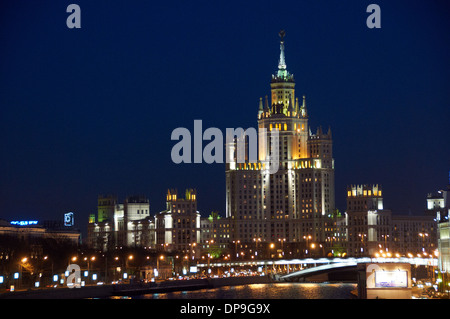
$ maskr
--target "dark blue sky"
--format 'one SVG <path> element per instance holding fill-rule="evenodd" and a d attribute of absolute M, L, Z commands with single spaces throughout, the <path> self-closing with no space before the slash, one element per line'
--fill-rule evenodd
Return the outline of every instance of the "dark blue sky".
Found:
<path fill-rule="evenodd" d="M 96 212 L 97 194 L 116 193 L 122 201 L 127 195 L 142 194 L 149 196 L 152 214 L 165 209 L 165 194 L 168 188 L 197 187 L 200 212 L 205 216 L 212 210 L 225 211 L 225 181 L 224 164 L 173 164 L 169 153 L 174 143 L 170 138 L 172 130 L 178 127 L 193 129 L 193 119 L 203 119 L 203 127 L 255 127 L 259 97 L 270 93 L 270 77 L 277 67 L 279 51 L 279 29 L 285 29 L 286 62 L 289 71 L 295 75 L 297 96 L 306 95 L 312 131 L 319 125 L 333 130 L 337 208 L 345 210 L 346 184 L 378 183 L 383 186 L 385 206 L 398 214 L 423 212 L 427 193 L 446 186 L 450 167 L 449 127 L 450 113 L 450 12 L 447 1 L 246 1 L 104 1 L 66 0 L 41 1 L 3 0 L 0 6 L 0 219 L 60 219 L 66 211 L 75 211 L 77 224 L 84 229 L 89 213 Z M 68 29 L 66 8 L 71 2 L 81 6 L 81 29 Z M 372 2 L 381 6 L 381 29 L 368 29 L 366 8 Z"/>

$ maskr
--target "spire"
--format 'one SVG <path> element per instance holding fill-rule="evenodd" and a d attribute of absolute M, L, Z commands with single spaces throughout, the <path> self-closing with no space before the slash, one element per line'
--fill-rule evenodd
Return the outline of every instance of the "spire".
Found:
<path fill-rule="evenodd" d="M 280 39 L 281 37 L 280 44 L 280 55 L 278 65 L 278 69 L 276 73 L 277 74 L 272 75 L 272 82 L 294 82 L 294 80 L 293 75 L 288 72 L 287 69 L 285 58 L 284 38 L 286 33 L 283 29 L 279 33 Z"/>
<path fill-rule="evenodd" d="M 302 117 L 307 117 L 306 102 L 306 98 L 304 94 L 303 97 L 303 101 L 301 109 L 301 113 Z"/>
<path fill-rule="evenodd" d="M 323 133 L 322 126 L 319 126 L 317 130 L 317 131 L 316 135 L 320 137 L 322 137 Z"/>
<path fill-rule="evenodd" d="M 331 125 L 330 127 L 329 125 L 328 130 L 327 136 L 330 138 L 332 137 Z"/>
<path fill-rule="evenodd" d="M 292 96 L 290 95 L 289 94 L 288 107 L 287 109 L 290 115 L 291 116 L 292 116 L 292 112 L 294 111 L 293 105 L 294 105 L 292 100 Z"/>
<path fill-rule="evenodd" d="M 258 116 L 262 116 L 261 115 L 263 112 L 263 104 L 262 97 L 260 97 L 259 103 Z"/>
<path fill-rule="evenodd" d="M 279 70 L 286 70 L 286 66 L 284 48 L 284 41 L 285 31 L 283 30 L 282 29 L 279 33 L 280 39 L 281 37 L 280 44 L 280 57 L 278 67 Z"/>
<path fill-rule="evenodd" d="M 270 111 L 269 108 L 268 97 L 266 94 L 265 99 L 265 103 L 264 110 L 265 112 L 269 112 Z"/>

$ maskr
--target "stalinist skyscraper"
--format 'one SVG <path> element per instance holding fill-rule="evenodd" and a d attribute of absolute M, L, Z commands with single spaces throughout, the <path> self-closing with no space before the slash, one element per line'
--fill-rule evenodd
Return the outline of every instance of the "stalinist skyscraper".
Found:
<path fill-rule="evenodd" d="M 335 207 L 334 178 L 334 163 L 332 151 L 332 137 L 330 128 L 325 134 L 319 127 L 314 135 L 308 125 L 308 115 L 305 95 L 296 98 L 294 75 L 287 71 L 285 55 L 285 33 L 281 30 L 280 53 L 277 71 L 272 75 L 270 101 L 268 96 L 260 99 L 257 115 L 259 132 L 266 128 L 269 142 L 271 134 L 276 131 L 279 135 L 278 144 L 279 168 L 276 173 L 270 174 L 262 164 L 271 151 L 271 144 L 258 142 L 258 163 L 240 162 L 232 155 L 232 161 L 226 165 L 226 214 L 229 219 L 234 243 L 255 247 L 259 250 L 282 245 L 284 253 L 293 256 L 311 255 L 314 249 L 322 249 L 321 254 L 326 253 L 325 249 L 331 246 L 333 241 L 333 215 Z"/>

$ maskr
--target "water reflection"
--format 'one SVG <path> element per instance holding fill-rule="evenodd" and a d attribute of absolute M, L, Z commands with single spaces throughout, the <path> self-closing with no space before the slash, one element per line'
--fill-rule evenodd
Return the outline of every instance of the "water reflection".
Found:
<path fill-rule="evenodd" d="M 271 284 L 252 284 L 248 285 L 223 287 L 212 289 L 205 289 L 190 291 L 184 291 L 165 293 L 149 294 L 133 297 L 133 298 L 156 299 L 352 299 L 351 291 L 356 289 L 357 285 L 350 283 L 338 283 L 334 284 L 324 283 L 273 283 Z"/>

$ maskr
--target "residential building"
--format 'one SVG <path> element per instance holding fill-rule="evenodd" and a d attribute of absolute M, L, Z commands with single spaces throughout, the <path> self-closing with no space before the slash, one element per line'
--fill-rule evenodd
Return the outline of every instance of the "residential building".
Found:
<path fill-rule="evenodd" d="M 217 213 L 213 212 L 206 218 L 202 217 L 200 221 L 201 229 L 201 237 L 200 244 L 203 251 L 208 251 L 211 247 L 215 247 L 224 253 L 230 251 L 230 223 L 228 218 L 224 218 Z"/>
<path fill-rule="evenodd" d="M 260 97 L 258 116 L 258 160 L 246 156 L 244 161 L 239 153 L 238 139 L 227 145 L 226 184 L 226 217 L 230 219 L 231 241 L 246 247 L 256 248 L 255 242 L 260 242 L 260 247 L 266 247 L 283 239 L 292 256 L 301 256 L 306 254 L 308 242 L 331 246 L 333 234 L 330 218 L 335 209 L 334 178 L 334 163 L 332 151 L 332 136 L 330 128 L 325 134 L 320 127 L 314 135 L 308 124 L 308 117 L 305 95 L 300 103 L 296 96 L 294 75 L 287 71 L 285 59 L 284 32 L 280 32 L 281 39 L 278 69 L 272 77 L 271 84 L 271 102 L 267 95 L 264 102 Z M 274 160 L 279 160 L 278 171 L 273 174 L 268 168 Z M 255 143 L 250 138 L 244 149 L 251 150 Z M 263 136 L 267 132 L 267 141 Z M 267 142 L 274 140 L 274 144 Z"/>
<path fill-rule="evenodd" d="M 350 256 L 363 256 L 374 255 L 377 251 L 381 250 L 385 252 L 392 250 L 390 243 L 391 229 L 391 211 L 383 209 L 382 187 L 378 185 L 352 185 L 347 187 L 347 211 L 345 215 L 347 231 L 346 239 L 347 254 Z"/>
<path fill-rule="evenodd" d="M 392 215 L 391 222 L 392 224 L 391 241 L 393 245 L 394 252 L 402 256 L 415 256 L 419 255 L 425 257 L 431 255 L 436 258 L 435 253 L 438 247 L 437 246 L 437 233 L 438 226 L 436 220 L 431 216 L 423 216 L 401 215 L 400 216 Z"/>
<path fill-rule="evenodd" d="M 438 224 L 438 242 L 439 264 L 440 271 L 448 273 L 450 270 L 450 223 L 449 219 L 450 207 L 450 171 L 448 185 L 434 194 L 428 194 L 427 199 L 427 214 L 435 218 Z"/>
<path fill-rule="evenodd" d="M 437 224 L 435 218 L 426 215 L 418 216 L 393 214 L 390 210 L 384 208 L 381 185 L 352 185 L 347 187 L 347 210 L 345 216 L 346 239 L 344 242 L 348 256 L 356 257 L 369 256 L 373 257 L 380 256 L 390 257 L 401 256 L 413 257 L 422 256 L 434 256 L 437 246 Z"/>
<path fill-rule="evenodd" d="M 155 216 L 156 234 L 156 247 L 158 250 L 171 251 L 176 251 L 182 254 L 191 257 L 199 255 L 199 249 L 198 245 L 200 241 L 200 214 L 197 210 L 197 193 L 195 189 L 187 189 L 184 198 L 179 197 L 177 189 L 171 189 L 167 191 L 166 205 L 166 209 Z"/>
<path fill-rule="evenodd" d="M 99 195 L 98 200 L 98 207 L 97 220 L 92 215 L 88 224 L 88 246 L 105 251 L 124 246 L 131 247 L 146 247 L 153 248 L 155 241 L 155 225 L 153 220 L 150 215 L 150 209 L 149 200 L 143 196 L 128 196 L 123 204 L 118 203 L 116 196 L 110 195 Z"/>

